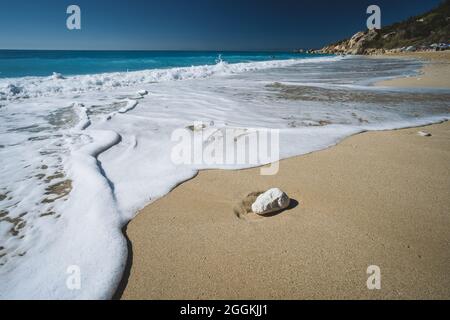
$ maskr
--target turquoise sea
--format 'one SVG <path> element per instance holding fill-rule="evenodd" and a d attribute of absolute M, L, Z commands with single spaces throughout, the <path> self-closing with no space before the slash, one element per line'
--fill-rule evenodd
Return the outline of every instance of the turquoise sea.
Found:
<path fill-rule="evenodd" d="M 309 55 L 286 52 L 227 52 L 205 51 L 44 51 L 22 50 L 0 50 L 0 78 L 6 78 L 32 76 L 48 76 L 55 72 L 65 75 L 79 75 L 116 72 L 137 71 L 141 70 L 206 65 L 212 65 L 221 60 L 230 63 L 265 61 L 306 57 Z"/>

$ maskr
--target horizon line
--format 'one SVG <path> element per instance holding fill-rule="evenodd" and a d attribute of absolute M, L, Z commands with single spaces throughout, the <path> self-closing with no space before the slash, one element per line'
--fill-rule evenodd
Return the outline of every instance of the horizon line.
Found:
<path fill-rule="evenodd" d="M 28 49 L 6 48 L 0 48 L 0 51 L 60 51 L 62 52 L 67 51 L 94 52 L 296 52 L 300 50 L 316 50 L 316 48 L 307 48 L 297 47 L 299 48 L 281 49 L 219 49 Z"/>

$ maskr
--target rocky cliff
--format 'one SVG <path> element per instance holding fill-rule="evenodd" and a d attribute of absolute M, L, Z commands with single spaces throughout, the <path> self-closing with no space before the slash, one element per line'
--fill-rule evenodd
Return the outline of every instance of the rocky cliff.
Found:
<path fill-rule="evenodd" d="M 427 13 L 414 17 L 412 17 L 405 21 L 384 27 L 379 30 L 362 31 L 357 33 L 350 38 L 325 47 L 317 51 L 322 53 L 345 54 L 374 54 L 383 53 L 387 51 L 391 52 L 425 50 L 445 50 L 449 49 L 450 35 L 450 0 L 445 0 L 441 5 Z"/>

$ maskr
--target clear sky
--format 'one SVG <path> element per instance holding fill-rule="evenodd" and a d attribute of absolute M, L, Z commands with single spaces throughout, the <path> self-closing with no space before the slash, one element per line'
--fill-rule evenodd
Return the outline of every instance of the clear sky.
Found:
<path fill-rule="evenodd" d="M 369 4 L 378 4 L 382 11 L 382 24 L 386 25 L 426 11 L 439 4 L 441 0 L 303 0 L 72 0 L 0 0 L 0 49 L 32 49 L 129 50 L 285 50 L 297 48 L 316 48 L 350 36 L 356 32 L 365 29 L 367 16 L 365 11 Z M 70 31 L 66 28 L 66 8 L 73 3 L 79 5 L 82 12 L 82 30 Z"/>

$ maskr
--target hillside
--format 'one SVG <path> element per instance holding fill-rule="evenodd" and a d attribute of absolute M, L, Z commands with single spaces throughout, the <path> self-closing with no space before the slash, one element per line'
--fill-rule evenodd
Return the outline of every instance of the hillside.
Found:
<path fill-rule="evenodd" d="M 448 44 L 450 41 L 450 0 L 446 0 L 436 8 L 424 14 L 409 18 L 405 21 L 393 24 L 382 28 L 381 30 L 363 31 L 357 33 L 352 38 L 337 42 L 320 50 L 323 53 L 367 54 L 389 51 L 394 51 L 415 50 L 431 50 L 448 49 Z"/>

